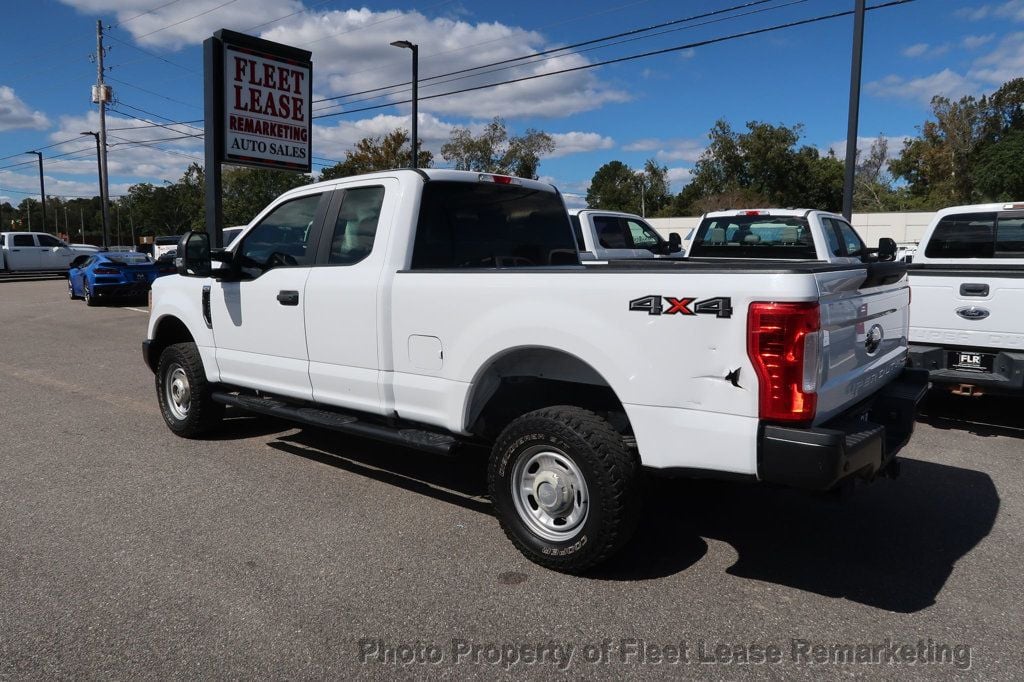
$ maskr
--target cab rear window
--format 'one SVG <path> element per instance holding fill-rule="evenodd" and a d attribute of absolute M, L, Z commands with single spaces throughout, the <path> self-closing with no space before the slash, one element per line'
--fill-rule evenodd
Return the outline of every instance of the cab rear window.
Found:
<path fill-rule="evenodd" d="M 806 220 L 796 216 L 737 215 L 733 216 L 706 218 L 699 226 L 689 253 L 690 257 L 759 258 L 773 259 L 806 259 L 815 260 L 817 256 L 811 231 Z"/>
<path fill-rule="evenodd" d="M 1024 257 L 1024 214 L 999 215 L 993 212 L 950 215 L 943 218 L 936 227 L 924 253 L 929 258 L 1017 258 Z"/>

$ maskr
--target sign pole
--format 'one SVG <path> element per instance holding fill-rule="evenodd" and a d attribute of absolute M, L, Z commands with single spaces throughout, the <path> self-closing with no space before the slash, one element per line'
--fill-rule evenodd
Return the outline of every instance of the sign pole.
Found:
<path fill-rule="evenodd" d="M 223 248 L 222 226 L 223 222 L 222 177 L 221 161 L 223 152 L 223 106 L 224 88 L 223 43 L 219 37 L 213 36 L 204 40 L 204 91 L 205 163 L 204 175 L 205 197 L 205 224 L 212 248 Z"/>

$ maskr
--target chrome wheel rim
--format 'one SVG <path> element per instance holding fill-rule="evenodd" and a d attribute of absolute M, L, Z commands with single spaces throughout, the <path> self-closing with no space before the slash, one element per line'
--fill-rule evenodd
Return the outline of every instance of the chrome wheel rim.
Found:
<path fill-rule="evenodd" d="M 171 413 L 177 420 L 185 420 L 188 416 L 191 399 L 191 390 L 187 374 L 181 365 L 176 363 L 167 368 L 165 386 L 165 392 L 166 402 Z"/>
<path fill-rule="evenodd" d="M 68 292 L 69 298 L 74 298 L 73 284 L 71 280 L 69 278 L 68 283 Z"/>
<path fill-rule="evenodd" d="M 587 518 L 589 509 L 589 495 L 585 479 L 579 467 L 566 453 L 550 445 L 532 446 L 520 454 L 513 468 L 511 480 L 511 490 L 516 510 L 520 518 L 533 533 L 547 540 L 558 542 L 570 540 L 580 532 Z"/>

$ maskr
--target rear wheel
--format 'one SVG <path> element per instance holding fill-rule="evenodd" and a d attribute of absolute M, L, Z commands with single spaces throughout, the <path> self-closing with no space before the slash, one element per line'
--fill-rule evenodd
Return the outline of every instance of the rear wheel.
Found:
<path fill-rule="evenodd" d="M 93 307 L 99 305 L 99 302 L 91 291 L 87 281 L 83 279 L 82 288 L 83 293 L 82 296 L 87 306 Z"/>
<path fill-rule="evenodd" d="M 558 406 L 531 412 L 513 421 L 502 433 L 492 450 L 488 473 L 489 492 L 503 530 L 520 551 L 534 562 L 552 569 L 570 573 L 579 573 L 608 559 L 626 543 L 635 529 L 639 513 L 641 473 L 636 459 L 626 446 L 622 437 L 608 422 L 592 412 L 573 406 Z"/>
<path fill-rule="evenodd" d="M 218 426 L 223 416 L 224 406 L 211 400 L 211 387 L 207 381 L 199 352 L 194 343 L 187 342 L 170 345 L 161 353 L 156 375 L 156 386 L 161 412 L 168 427 L 179 436 L 193 438 L 209 432 Z"/>

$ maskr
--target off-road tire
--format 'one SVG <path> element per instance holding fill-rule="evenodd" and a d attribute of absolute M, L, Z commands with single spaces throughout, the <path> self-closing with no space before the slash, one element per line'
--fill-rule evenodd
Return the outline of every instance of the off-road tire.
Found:
<path fill-rule="evenodd" d="M 567 573 L 580 573 L 605 561 L 625 545 L 635 530 L 640 513 L 642 473 L 637 459 L 620 434 L 605 420 L 592 412 L 573 406 L 554 406 L 528 413 L 512 421 L 503 431 L 493 446 L 488 469 L 489 493 L 501 526 L 512 543 L 531 561 L 554 570 Z M 574 536 L 562 541 L 544 537 L 533 529 L 523 513 L 517 509 L 512 480 L 518 460 L 547 447 L 565 454 L 582 474 L 589 498 L 585 520 Z"/>
<path fill-rule="evenodd" d="M 195 438 L 211 432 L 221 423 L 225 406 L 212 400 L 210 384 L 207 380 L 199 351 L 192 341 L 168 345 L 160 355 L 155 380 L 157 395 L 162 415 L 166 424 L 176 435 L 186 438 Z M 183 411 L 180 403 L 175 403 L 168 384 L 179 370 L 178 380 L 179 390 L 183 377 L 189 394 L 187 405 Z"/>

